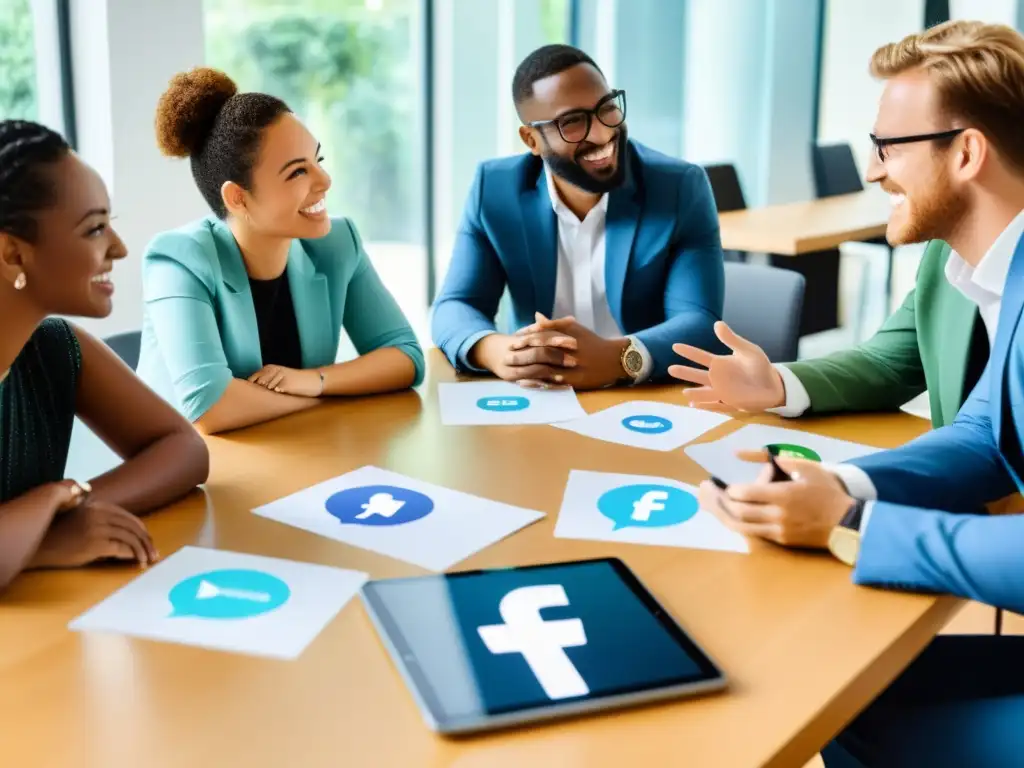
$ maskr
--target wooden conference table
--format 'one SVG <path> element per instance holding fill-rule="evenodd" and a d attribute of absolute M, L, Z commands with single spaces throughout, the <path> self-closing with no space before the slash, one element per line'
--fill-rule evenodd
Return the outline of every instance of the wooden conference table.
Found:
<path fill-rule="evenodd" d="M 834 248 L 846 242 L 861 241 L 884 235 L 891 210 L 889 197 L 876 188 L 859 192 L 808 201 L 734 211 L 719 214 L 723 249 L 759 253 L 770 253 L 794 256 Z"/>
<path fill-rule="evenodd" d="M 847 721 L 903 669 L 960 606 L 960 600 L 873 591 L 851 585 L 847 568 L 825 555 L 795 554 L 755 542 L 750 555 L 554 539 L 552 533 L 568 471 L 573 468 L 668 476 L 697 484 L 705 474 L 681 452 L 663 453 L 625 448 L 548 427 L 443 428 L 439 420 L 435 383 L 454 378 L 446 362 L 433 350 L 429 380 L 421 392 L 334 403 L 301 415 L 210 441 L 214 469 L 205 496 L 198 494 L 148 519 L 158 547 L 165 555 L 188 543 L 368 571 L 373 578 L 421 573 L 418 568 L 254 516 L 252 508 L 368 463 L 445 486 L 545 512 L 550 516 L 459 564 L 460 568 L 494 567 L 603 556 L 620 556 L 721 664 L 733 682 L 728 693 L 463 740 L 447 740 L 428 731 L 357 599 L 344 608 L 296 661 L 282 662 L 122 637 L 68 632 L 67 622 L 136 576 L 129 568 L 25 574 L 0 600 L 0 751 L 4 765 L 38 768 L 95 768 L 395 766 L 477 767 L 671 765 L 710 767 L 801 766 Z M 895 446 L 924 431 L 927 422 L 905 414 L 801 422 L 805 429 L 882 446 Z M 684 403 L 678 387 L 584 393 L 582 403 L 591 412 L 635 396 Z M 704 437 L 712 440 L 737 427 L 730 422 Z"/>

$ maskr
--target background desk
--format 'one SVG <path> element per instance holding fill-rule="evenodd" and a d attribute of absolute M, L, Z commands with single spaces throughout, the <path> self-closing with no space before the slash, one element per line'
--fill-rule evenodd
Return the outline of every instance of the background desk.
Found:
<path fill-rule="evenodd" d="M 666 454 L 616 446 L 548 427 L 470 428 L 440 426 L 434 385 L 454 375 L 435 350 L 423 392 L 340 402 L 229 437 L 210 439 L 214 469 L 205 497 L 200 494 L 150 518 L 149 525 L 163 554 L 194 544 L 365 570 L 375 578 L 415 574 L 418 568 L 253 516 L 251 508 L 365 464 L 374 464 L 457 489 L 544 511 L 549 517 L 461 563 L 463 569 L 603 556 L 620 556 L 722 665 L 732 680 L 730 693 L 461 741 L 447 741 L 428 731 L 357 600 L 347 606 L 295 662 L 280 662 L 121 637 L 68 633 L 67 622 L 135 576 L 130 568 L 26 574 L 0 600 L 0 751 L 4 765 L 37 768 L 130 768 L 332 766 L 492 768 L 534 766 L 682 765 L 714 768 L 803 765 L 837 730 L 896 676 L 956 611 L 959 600 L 865 590 L 851 585 L 847 568 L 827 556 L 793 553 L 758 543 L 745 555 L 555 539 L 551 536 L 567 475 L 571 468 L 671 476 L 696 484 L 705 474 L 680 451 Z M 925 430 L 926 422 L 904 414 L 801 422 L 809 430 L 884 446 L 897 445 Z M 634 395 L 683 403 L 678 387 L 586 393 L 581 401 L 595 411 Z M 710 434 L 710 438 L 736 428 L 732 423 Z"/>
<path fill-rule="evenodd" d="M 875 189 L 865 191 L 802 202 L 727 212 L 719 215 L 723 249 L 794 256 L 837 247 L 842 243 L 872 239 L 884 236 L 891 211 L 891 204 L 887 195 Z"/>

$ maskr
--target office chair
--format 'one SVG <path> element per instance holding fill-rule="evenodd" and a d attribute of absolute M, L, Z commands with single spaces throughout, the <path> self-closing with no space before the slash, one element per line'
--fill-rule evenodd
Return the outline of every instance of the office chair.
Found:
<path fill-rule="evenodd" d="M 797 271 L 753 264 L 727 263 L 725 267 L 725 295 L 723 319 L 734 331 L 760 346 L 772 362 L 789 362 L 797 359 L 805 286 L 805 277 Z"/>
<path fill-rule="evenodd" d="M 141 331 L 128 331 L 104 338 L 104 342 L 133 370 L 137 369 L 140 355 L 141 339 Z"/>

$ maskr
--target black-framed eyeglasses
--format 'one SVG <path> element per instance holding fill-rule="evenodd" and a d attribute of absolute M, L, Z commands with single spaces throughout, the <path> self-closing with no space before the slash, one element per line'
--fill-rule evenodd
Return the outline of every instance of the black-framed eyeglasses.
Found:
<path fill-rule="evenodd" d="M 959 128 L 941 132 L 895 137 L 879 137 L 873 134 L 869 134 L 877 155 L 879 162 L 884 162 L 886 158 L 885 149 L 890 146 L 928 141 L 949 140 L 954 138 L 964 132 L 967 128 Z"/>
<path fill-rule="evenodd" d="M 601 99 L 593 109 L 574 109 L 550 120 L 528 122 L 529 127 L 540 128 L 554 123 L 562 139 L 568 143 L 579 143 L 585 140 L 589 134 L 592 124 L 592 120 L 595 116 L 602 124 L 610 128 L 616 128 L 624 122 L 626 113 L 626 96 L 624 90 L 614 90 Z"/>

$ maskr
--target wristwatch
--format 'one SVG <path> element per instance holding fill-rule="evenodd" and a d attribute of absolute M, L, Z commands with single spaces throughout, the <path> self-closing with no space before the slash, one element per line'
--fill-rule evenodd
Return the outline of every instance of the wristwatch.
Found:
<path fill-rule="evenodd" d="M 850 566 L 854 566 L 858 559 L 861 540 L 861 534 L 860 529 L 866 503 L 862 500 L 855 500 L 848 511 L 831 532 L 828 543 L 829 550 L 836 558 Z"/>
<path fill-rule="evenodd" d="M 620 363 L 626 375 L 631 381 L 636 382 L 642 372 L 644 363 L 643 356 L 634 341 L 631 337 L 627 337 L 628 344 L 623 350 L 620 356 Z"/>

